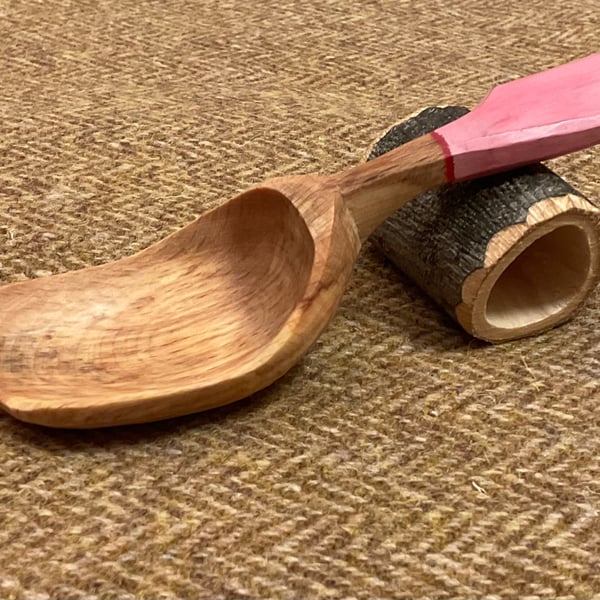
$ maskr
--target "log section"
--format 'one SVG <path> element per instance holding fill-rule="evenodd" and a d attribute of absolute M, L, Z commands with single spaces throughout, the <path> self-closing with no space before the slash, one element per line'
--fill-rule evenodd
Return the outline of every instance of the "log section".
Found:
<path fill-rule="evenodd" d="M 421 195 L 388 218 L 373 234 L 372 238 L 385 255 L 438 303 L 469 333 L 484 340 L 499 342 L 536 334 L 568 320 L 581 305 L 596 283 L 600 272 L 600 211 L 580 193 L 555 173 L 541 163 L 468 182 L 449 185 Z M 463 106 L 428 108 L 388 130 L 368 151 L 368 161 L 454 120 L 468 112 Z"/>

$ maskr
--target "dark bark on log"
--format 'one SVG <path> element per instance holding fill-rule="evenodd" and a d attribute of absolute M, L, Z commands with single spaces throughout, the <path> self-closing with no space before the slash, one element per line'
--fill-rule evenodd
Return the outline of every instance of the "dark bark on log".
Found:
<path fill-rule="evenodd" d="M 420 196 L 387 219 L 370 237 L 391 261 L 411 278 L 456 319 L 456 309 L 464 300 L 462 287 L 469 276 L 484 267 L 491 240 L 501 231 L 516 224 L 525 223 L 531 207 L 543 200 L 571 195 L 584 199 L 583 195 L 545 166 L 538 164 L 501 174 L 443 187 Z M 391 128 L 372 148 L 368 156 L 368 161 L 418 136 L 426 134 L 468 112 L 466 108 L 455 106 L 442 108 L 428 108 L 417 115 Z"/>

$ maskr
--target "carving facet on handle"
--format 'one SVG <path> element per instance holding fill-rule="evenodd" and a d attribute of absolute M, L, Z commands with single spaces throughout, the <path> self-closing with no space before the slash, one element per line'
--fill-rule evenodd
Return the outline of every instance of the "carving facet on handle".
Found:
<path fill-rule="evenodd" d="M 587 57 L 520 79 L 497 86 L 467 115 L 436 130 L 434 134 L 446 154 L 448 181 L 458 181 L 544 160 L 579 150 L 600 143 L 600 52 Z"/>
<path fill-rule="evenodd" d="M 341 193 L 356 221 L 362 241 L 390 214 L 401 207 L 418 194 L 450 182 L 472 179 L 565 154 L 600 143 L 600 53 L 585 58 L 498 86 L 490 92 L 476 108 L 461 118 L 424 135 L 368 163 L 360 165 L 339 175 Z"/>
<path fill-rule="evenodd" d="M 380 223 L 394 211 L 407 203 L 420 193 L 446 183 L 445 166 L 445 158 L 441 148 L 433 136 L 425 135 L 384 155 L 369 163 L 363 163 L 341 175 L 340 188 L 341 194 L 357 225 L 361 240 L 365 240 Z"/>
<path fill-rule="evenodd" d="M 287 371 L 311 347 L 332 318 L 347 285 L 362 241 L 389 215 L 421 193 L 439 187 L 447 181 L 445 148 L 429 133 L 384 156 L 341 173 L 326 175 L 295 175 L 267 180 L 227 201 L 150 247 L 112 263 L 34 280 L 14 283 L 0 288 L 0 407 L 21 420 L 57 427 L 92 427 L 143 422 L 192 413 L 236 401 L 266 387 Z M 510 122 L 515 114 L 509 105 L 505 117 Z M 504 306 L 502 296 L 495 306 Z"/>

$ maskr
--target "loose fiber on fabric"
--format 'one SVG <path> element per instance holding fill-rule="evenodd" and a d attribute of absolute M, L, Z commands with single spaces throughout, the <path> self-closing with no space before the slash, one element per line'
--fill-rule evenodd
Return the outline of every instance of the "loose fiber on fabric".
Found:
<path fill-rule="evenodd" d="M 366 242 L 336 318 L 305 359 L 271 388 L 232 406 L 189 417 L 149 425 L 83 432 L 43 430 L 0 415 L 0 597 L 19 600 L 138 598 L 589 598 L 600 596 L 600 297 L 597 291 L 572 322 L 538 337 L 493 347 L 470 339 Z M 269 176 L 344 169 L 359 161 L 381 131 L 422 107 L 454 103 L 472 107 L 493 85 L 599 51 L 600 11 L 596 0 L 498 0 L 494 2 L 369 0 L 279 1 L 121 0 L 0 1 L 0 276 L 5 283 L 103 263 L 145 248 L 208 209 Z M 595 202 L 600 198 L 600 150 L 596 148 L 552 161 L 552 168 Z"/>

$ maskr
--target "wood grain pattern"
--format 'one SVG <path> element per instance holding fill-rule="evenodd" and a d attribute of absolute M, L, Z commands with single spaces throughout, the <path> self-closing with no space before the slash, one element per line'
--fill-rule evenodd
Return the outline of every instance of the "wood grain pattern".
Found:
<path fill-rule="evenodd" d="M 547 167 L 538 164 L 464 183 L 458 183 L 425 193 L 390 217 L 373 235 L 375 242 L 388 258 L 415 281 L 472 335 L 490 341 L 499 342 L 541 332 L 570 318 L 595 285 L 599 269 L 598 242 L 600 235 L 597 209 L 581 194 Z M 465 107 L 428 107 L 411 118 L 390 128 L 373 146 L 367 156 L 371 159 L 468 113 Z"/>
<path fill-rule="evenodd" d="M 389 157 L 373 162 L 373 169 L 359 167 L 335 176 L 303 176 L 274 179 L 241 194 L 153 246 L 133 256 L 103 266 L 10 285 L 0 289 L 0 316 L 5 324 L 0 351 L 0 401 L 4 409 L 17 418 L 43 425 L 65 427 L 95 427 L 149 421 L 203 410 L 238 400 L 272 383 L 298 361 L 330 321 L 345 288 L 360 247 L 360 237 L 396 207 L 443 179 L 443 155 L 431 138 L 427 137 Z M 362 195 L 363 187 L 373 191 Z"/>
<path fill-rule="evenodd" d="M 425 134 L 367 164 L 359 165 L 344 176 L 341 188 L 342 197 L 355 218 L 361 239 L 366 239 L 384 219 L 394 211 L 406 204 L 421 192 L 446 183 L 445 158 L 443 151 L 432 135 Z"/>
<path fill-rule="evenodd" d="M 427 134 L 371 162 L 331 176 L 310 175 L 273 179 L 245 192 L 139 254 L 103 266 L 8 286 L 0 290 L 0 317 L 3 323 L 0 351 L 0 404 L 12 415 L 31 422 L 60 427 L 93 427 L 155 420 L 202 410 L 240 399 L 264 387 L 286 372 L 310 347 L 334 315 L 362 241 L 389 215 L 419 194 L 446 182 L 446 155 L 433 134 Z M 498 151 L 497 140 L 490 139 L 490 150 Z"/>
<path fill-rule="evenodd" d="M 503 342 L 537 334 L 563 323 L 573 317 L 595 287 L 600 277 L 600 212 L 583 197 L 571 195 L 541 200 L 529 209 L 525 222 L 498 232 L 491 241 L 482 270 L 474 271 L 464 284 L 462 301 L 456 308 L 457 320 L 467 329 L 479 338 L 493 342 Z"/>
<path fill-rule="evenodd" d="M 273 182 L 247 192 L 139 254 L 108 265 L 11 285 L 0 289 L 0 303 L 3 315 L 18 314 L 18 319 L 4 319 L 3 343 L 0 353 L 0 383 L 4 407 L 17 418 L 54 426 L 87 427 L 153 420 L 219 405 L 248 395 L 282 375 L 314 341 L 334 313 L 359 248 L 354 225 L 335 190 L 318 182 L 321 202 L 312 201 L 310 180 L 289 178 Z M 293 205 L 284 193 L 295 198 Z"/>

